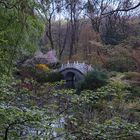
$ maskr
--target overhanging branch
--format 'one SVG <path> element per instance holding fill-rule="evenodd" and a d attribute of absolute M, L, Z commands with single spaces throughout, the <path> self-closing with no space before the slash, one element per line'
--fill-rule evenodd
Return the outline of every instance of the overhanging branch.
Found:
<path fill-rule="evenodd" d="M 140 1 L 138 4 L 133 7 L 129 8 L 124 9 L 126 8 L 123 9 L 119 9 L 113 10 L 109 12 L 105 13 L 102 13 L 102 15 L 107 15 L 112 14 L 116 12 L 127 12 L 135 9 L 139 7 L 140 5 Z"/>

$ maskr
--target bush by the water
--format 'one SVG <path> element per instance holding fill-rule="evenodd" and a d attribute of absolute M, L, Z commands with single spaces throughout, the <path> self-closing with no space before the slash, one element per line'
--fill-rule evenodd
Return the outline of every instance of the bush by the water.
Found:
<path fill-rule="evenodd" d="M 92 90 L 96 90 L 96 89 L 101 87 L 107 84 L 108 78 L 109 78 L 107 72 L 104 70 L 99 70 L 95 69 L 95 70 L 88 73 L 85 77 L 84 81 L 80 82 L 78 86 L 78 90 L 81 91 L 85 89 Z"/>
<path fill-rule="evenodd" d="M 50 82 L 51 83 L 55 82 L 60 81 L 63 79 L 63 75 L 61 73 L 57 72 L 51 72 L 49 73 L 43 72 L 39 73 L 37 73 L 36 76 L 36 80 L 40 83 L 45 83 Z"/>
<path fill-rule="evenodd" d="M 51 83 L 55 82 L 60 81 L 63 79 L 63 75 L 61 73 L 57 72 L 52 72 L 48 74 L 47 77 L 47 82 L 53 82 Z"/>
<path fill-rule="evenodd" d="M 61 81 L 63 79 L 63 75 L 60 73 L 56 71 L 54 71 L 48 67 L 46 67 L 48 66 L 43 64 L 40 64 L 36 65 L 36 67 L 23 67 L 20 71 L 20 75 L 24 78 L 32 78 L 36 80 L 38 81 L 36 82 L 43 83 L 50 82 L 54 82 Z"/>

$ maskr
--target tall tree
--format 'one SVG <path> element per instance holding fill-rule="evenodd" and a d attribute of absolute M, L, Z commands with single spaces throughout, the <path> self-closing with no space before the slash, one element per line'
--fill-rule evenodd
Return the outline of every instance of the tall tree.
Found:
<path fill-rule="evenodd" d="M 110 14 L 119 13 L 121 12 L 125 13 L 129 11 L 133 10 L 139 7 L 140 6 L 140 2 L 139 1 L 136 5 L 134 0 L 133 1 L 129 0 L 112 0 L 114 1 L 110 0 L 87 0 L 86 5 L 87 12 L 87 16 L 90 18 L 93 28 L 95 31 L 100 32 L 100 27 L 102 23 L 102 20 L 108 16 L 112 15 Z"/>
<path fill-rule="evenodd" d="M 33 52 L 36 48 L 39 42 L 39 39 L 41 34 L 44 29 L 42 22 L 37 14 L 34 9 L 37 7 L 36 2 L 31 0 L 25 0 L 21 1 L 17 0 L 1 0 L 0 3 L 0 19 L 1 17 L 0 24 L 0 32 L 1 30 L 0 37 L 0 51 L 1 55 L 0 60 L 0 72 L 5 72 L 9 73 L 11 68 L 14 63 L 16 58 L 26 51 L 27 52 Z"/>

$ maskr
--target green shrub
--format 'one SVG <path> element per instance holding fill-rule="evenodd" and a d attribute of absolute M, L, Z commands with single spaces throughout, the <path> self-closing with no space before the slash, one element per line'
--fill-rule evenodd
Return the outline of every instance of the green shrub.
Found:
<path fill-rule="evenodd" d="M 128 88 L 128 92 L 129 90 L 131 94 L 130 95 L 130 99 L 137 98 L 138 97 L 139 99 L 140 95 L 140 87 L 138 86 L 131 86 Z"/>
<path fill-rule="evenodd" d="M 140 73 L 136 72 L 129 72 L 125 73 L 125 74 L 123 78 L 123 80 L 127 81 L 128 84 L 129 82 L 130 87 L 127 89 L 129 90 L 131 94 L 130 98 L 140 97 Z"/>
<path fill-rule="evenodd" d="M 36 80 L 40 83 L 45 83 L 50 82 L 51 83 L 55 82 L 60 81 L 63 79 L 63 75 L 58 72 L 51 72 L 49 73 L 43 72 L 39 73 L 36 73 Z"/>
<path fill-rule="evenodd" d="M 116 56 L 111 58 L 107 61 L 106 66 L 106 68 L 110 71 L 124 72 L 131 71 L 135 71 L 136 67 L 134 66 L 136 66 L 134 61 L 130 58 L 126 57 Z"/>
<path fill-rule="evenodd" d="M 140 73 L 136 72 L 128 72 L 126 73 L 125 74 L 125 75 L 123 79 L 128 80 L 139 80 L 140 82 Z"/>
<path fill-rule="evenodd" d="M 103 92 L 99 90 L 95 91 L 89 90 L 85 90 L 81 92 L 81 97 L 80 95 L 81 102 L 82 102 L 92 105 L 97 105 L 99 103 L 108 96 L 108 93 L 107 92 Z"/>
<path fill-rule="evenodd" d="M 35 78 L 37 82 L 42 83 L 46 83 L 47 81 L 47 75 L 48 73 L 41 71 L 43 72 L 36 72 L 34 78 Z"/>
<path fill-rule="evenodd" d="M 96 89 L 101 87 L 107 84 L 108 79 L 108 75 L 106 71 L 100 70 L 95 69 L 94 71 L 88 73 L 85 77 L 84 81 L 80 82 L 78 86 L 78 90 L 80 90 L 80 91 L 85 89 L 92 90 L 96 90 Z"/>
<path fill-rule="evenodd" d="M 112 118 L 114 119 L 106 120 L 104 123 L 100 124 L 95 123 L 93 128 L 92 126 L 91 129 L 91 138 L 89 139 L 93 140 L 91 139 L 104 140 L 102 139 L 107 140 L 130 140 L 139 139 L 140 135 L 139 134 L 140 130 L 139 132 L 139 125 L 136 123 L 130 123 L 125 120 L 122 120 L 124 119 L 117 117 Z"/>
<path fill-rule="evenodd" d="M 63 79 L 63 75 L 61 73 L 52 71 L 51 68 L 49 71 L 45 71 L 37 69 L 34 67 L 23 67 L 20 71 L 21 76 L 24 78 L 32 78 L 36 80 L 37 82 L 42 83 L 51 82 L 49 83 L 54 82 L 61 81 Z"/>
<path fill-rule="evenodd" d="M 48 74 L 47 78 L 47 82 L 53 82 L 51 83 L 55 82 L 60 81 L 63 79 L 63 75 L 61 73 L 57 72 L 52 72 Z"/>

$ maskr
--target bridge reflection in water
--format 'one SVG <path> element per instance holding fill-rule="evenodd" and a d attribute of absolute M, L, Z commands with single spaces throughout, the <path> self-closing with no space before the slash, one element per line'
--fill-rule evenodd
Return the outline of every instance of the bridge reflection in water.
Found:
<path fill-rule="evenodd" d="M 76 80 L 75 73 L 71 72 L 68 72 L 65 77 L 66 83 L 66 87 L 69 88 L 75 88 L 75 84 Z"/>

